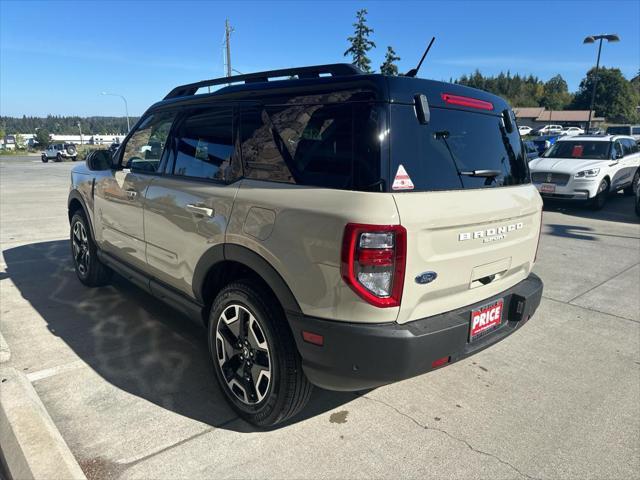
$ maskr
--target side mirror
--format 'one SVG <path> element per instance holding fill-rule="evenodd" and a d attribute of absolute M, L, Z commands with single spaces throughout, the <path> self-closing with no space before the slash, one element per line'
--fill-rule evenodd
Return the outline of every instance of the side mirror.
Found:
<path fill-rule="evenodd" d="M 108 170 L 112 168 L 112 156 L 110 152 L 106 150 L 95 150 L 88 155 L 86 160 L 86 164 L 89 170 L 95 171 Z"/>

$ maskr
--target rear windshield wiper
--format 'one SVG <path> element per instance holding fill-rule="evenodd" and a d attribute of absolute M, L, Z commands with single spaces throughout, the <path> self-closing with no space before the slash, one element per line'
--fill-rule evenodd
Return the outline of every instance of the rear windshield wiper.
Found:
<path fill-rule="evenodd" d="M 482 170 L 462 171 L 459 173 L 462 175 L 474 177 L 484 177 L 491 178 L 496 177 L 502 174 L 502 171 L 498 170 L 480 169 Z"/>

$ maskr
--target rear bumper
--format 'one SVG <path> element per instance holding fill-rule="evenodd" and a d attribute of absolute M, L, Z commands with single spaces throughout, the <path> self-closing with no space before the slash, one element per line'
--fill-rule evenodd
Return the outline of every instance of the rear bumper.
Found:
<path fill-rule="evenodd" d="M 538 276 L 531 274 L 528 278 L 506 291 L 477 303 L 457 310 L 403 324 L 360 324 L 332 321 L 305 316 L 293 316 L 289 318 L 302 359 L 304 371 L 311 382 L 317 386 L 331 390 L 354 391 L 372 388 L 415 376 L 433 370 L 432 362 L 450 356 L 450 364 L 478 352 L 504 339 L 529 320 L 539 305 L 544 285 Z M 504 298 L 504 320 L 497 329 L 473 342 L 469 343 L 470 311 Z M 308 331 L 324 336 L 323 347 L 302 341 L 302 331 Z"/>

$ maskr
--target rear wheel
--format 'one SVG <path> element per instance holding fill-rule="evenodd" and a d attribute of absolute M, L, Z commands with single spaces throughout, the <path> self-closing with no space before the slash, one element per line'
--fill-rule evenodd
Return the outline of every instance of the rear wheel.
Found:
<path fill-rule="evenodd" d="M 637 171 L 636 171 L 632 181 L 630 185 L 624 189 L 624 194 L 627 195 L 631 195 L 635 194 L 637 189 L 639 188 L 640 176 L 640 170 L 639 170 Z"/>
<path fill-rule="evenodd" d="M 112 271 L 98 259 L 97 252 L 97 248 L 91 234 L 86 217 L 83 211 L 79 210 L 72 216 L 70 236 L 72 253 L 76 274 L 79 280 L 85 285 L 91 287 L 101 286 L 107 283 L 111 276 Z"/>
<path fill-rule="evenodd" d="M 48 162 L 48 158 L 44 153 L 41 157 L 41 159 L 43 163 L 47 163 Z"/>
<path fill-rule="evenodd" d="M 77 159 L 77 157 L 75 156 L 74 157 L 73 155 L 72 160 L 74 163 Z"/>
<path fill-rule="evenodd" d="M 609 193 L 609 183 L 607 179 L 603 179 L 600 184 L 596 196 L 592 199 L 591 207 L 595 210 L 599 210 L 603 208 L 607 200 Z"/>
<path fill-rule="evenodd" d="M 63 159 L 62 155 L 59 152 L 56 156 L 56 160 L 57 162 L 61 162 Z"/>
<path fill-rule="evenodd" d="M 274 297 L 257 283 L 249 280 L 242 280 L 227 286 L 217 296 L 211 309 L 209 324 L 209 347 L 217 378 L 221 388 L 235 411 L 245 420 L 260 427 L 268 427 L 282 422 L 296 414 L 306 405 L 312 390 L 312 386 L 302 371 L 301 360 L 282 311 Z"/>

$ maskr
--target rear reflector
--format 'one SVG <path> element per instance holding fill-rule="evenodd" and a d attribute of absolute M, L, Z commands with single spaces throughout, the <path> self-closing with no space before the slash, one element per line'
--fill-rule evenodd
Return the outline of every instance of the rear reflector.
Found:
<path fill-rule="evenodd" d="M 324 337 L 321 335 L 314 333 L 306 331 L 302 331 L 302 335 L 303 339 L 305 342 L 320 346 L 323 346 L 324 341 Z"/>
<path fill-rule="evenodd" d="M 432 362 L 431 366 L 432 368 L 436 368 L 444 365 L 450 362 L 450 358 L 448 355 L 447 357 L 443 357 L 439 359 Z"/>
<path fill-rule="evenodd" d="M 494 108 L 493 103 L 469 97 L 455 95 L 447 93 L 442 93 L 441 96 L 445 103 L 479 109 L 484 110 L 493 110 Z"/>

